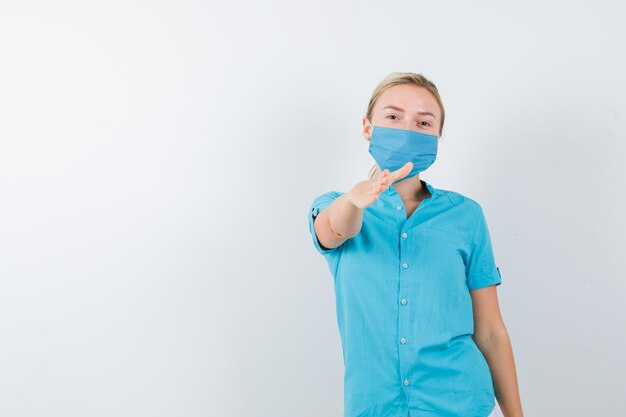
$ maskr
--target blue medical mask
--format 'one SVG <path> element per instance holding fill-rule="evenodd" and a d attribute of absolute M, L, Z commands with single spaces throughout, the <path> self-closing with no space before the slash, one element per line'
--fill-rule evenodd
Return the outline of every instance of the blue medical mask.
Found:
<path fill-rule="evenodd" d="M 405 178 L 413 177 L 414 176 L 430 167 L 435 162 L 438 145 L 438 136 L 426 134 L 410 130 L 372 126 L 370 122 L 372 128 L 372 132 L 369 144 L 369 152 L 378 164 L 381 170 L 387 169 L 391 172 L 400 168 L 409 161 L 413 162 L 413 167 L 411 171 Z"/>

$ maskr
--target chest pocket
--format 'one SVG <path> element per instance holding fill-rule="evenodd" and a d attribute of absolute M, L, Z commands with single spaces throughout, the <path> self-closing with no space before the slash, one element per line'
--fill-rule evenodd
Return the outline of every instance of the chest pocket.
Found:
<path fill-rule="evenodd" d="M 433 243 L 439 244 L 451 247 L 457 249 L 463 249 L 468 247 L 469 243 L 468 238 L 466 234 L 460 231 L 439 229 L 435 227 L 429 226 L 424 229 L 426 235 L 428 239 L 433 241 Z"/>
<path fill-rule="evenodd" d="M 428 227 L 421 230 L 425 238 L 423 245 L 424 261 L 429 265 L 428 270 L 428 274 L 433 284 L 442 285 L 448 288 L 453 287 L 459 289 L 464 289 L 466 273 L 465 272 L 471 243 L 467 235 L 461 231 L 439 229 L 431 227 Z"/>

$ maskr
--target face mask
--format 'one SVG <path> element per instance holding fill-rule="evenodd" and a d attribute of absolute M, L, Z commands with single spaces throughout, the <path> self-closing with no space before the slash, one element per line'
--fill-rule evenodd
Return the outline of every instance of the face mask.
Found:
<path fill-rule="evenodd" d="M 370 122 L 372 128 L 372 132 L 369 144 L 369 152 L 378 164 L 381 170 L 387 169 L 391 172 L 400 168 L 409 161 L 413 162 L 413 167 L 411 171 L 405 178 L 412 177 L 430 167 L 436 159 L 438 140 L 437 136 L 422 133 L 410 130 L 372 126 Z"/>

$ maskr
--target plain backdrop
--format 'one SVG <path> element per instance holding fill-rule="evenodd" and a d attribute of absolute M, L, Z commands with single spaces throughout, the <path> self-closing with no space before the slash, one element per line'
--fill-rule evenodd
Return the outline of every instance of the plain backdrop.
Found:
<path fill-rule="evenodd" d="M 306 221 L 313 198 L 329 190 L 347 191 L 366 176 L 373 162 L 359 128 L 375 84 L 392 71 L 423 73 L 438 85 L 448 114 L 437 160 L 421 177 L 436 187 L 456 191 L 478 201 L 485 211 L 502 280 L 498 293 L 501 310 L 512 341 L 525 416 L 623 416 L 626 333 L 626 193 L 626 84 L 624 6 L 614 1 L 435 2 L 331 1 L 58 1 L 1 1 L 0 6 L 0 415 L 4 417 L 195 416 L 252 417 L 341 417 L 343 408 L 343 366 L 332 279 L 324 258 L 315 251 Z"/>

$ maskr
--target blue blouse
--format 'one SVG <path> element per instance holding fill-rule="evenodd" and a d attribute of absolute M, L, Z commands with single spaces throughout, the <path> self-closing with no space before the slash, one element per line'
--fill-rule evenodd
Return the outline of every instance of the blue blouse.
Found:
<path fill-rule="evenodd" d="M 376 202 L 363 211 L 363 224 L 359 233 L 336 248 L 327 249 L 318 242 L 313 225 L 314 218 L 344 192 L 330 191 L 315 198 L 309 211 L 308 222 L 314 246 L 324 257 L 333 275 L 337 318 L 342 346 L 344 369 L 344 417 L 406 417 L 409 410 L 411 417 L 487 417 L 495 406 L 494 389 L 488 362 L 471 337 L 474 330 L 471 290 L 502 283 L 500 273 L 495 263 L 488 227 L 481 206 L 475 201 L 456 192 L 436 188 L 422 180 L 432 196 L 423 200 L 408 219 L 403 201 L 393 186 L 382 192 Z"/>

